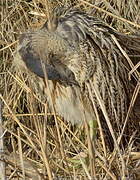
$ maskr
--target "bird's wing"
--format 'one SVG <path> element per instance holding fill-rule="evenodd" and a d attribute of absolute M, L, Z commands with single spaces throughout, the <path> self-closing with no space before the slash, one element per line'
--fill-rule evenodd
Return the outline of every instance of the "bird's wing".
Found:
<path fill-rule="evenodd" d="M 126 101 L 122 101 L 122 99 L 126 99 L 126 90 L 124 89 L 125 85 L 128 81 L 127 80 L 127 72 L 123 64 L 124 57 L 123 56 L 113 40 L 110 34 L 116 34 L 115 30 L 111 28 L 103 22 L 91 16 L 81 12 L 77 11 L 70 11 L 58 21 L 58 27 L 56 31 L 64 38 L 66 38 L 74 47 L 78 48 L 79 56 L 77 60 L 76 58 L 68 65 L 75 75 L 78 81 L 83 83 L 89 80 L 92 82 L 92 86 L 97 88 L 100 95 L 105 103 L 109 110 L 110 116 L 116 115 L 118 119 L 119 118 L 123 120 L 126 109 Z M 93 88 L 90 92 L 94 92 Z M 109 105 L 112 104 L 112 106 Z"/>

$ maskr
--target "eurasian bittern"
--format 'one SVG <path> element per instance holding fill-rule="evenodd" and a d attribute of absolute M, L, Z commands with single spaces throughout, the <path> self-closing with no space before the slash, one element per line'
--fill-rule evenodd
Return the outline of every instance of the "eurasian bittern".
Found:
<path fill-rule="evenodd" d="M 102 123 L 104 116 L 99 101 L 103 102 L 111 122 L 114 127 L 116 126 L 116 132 L 119 132 L 122 126 L 127 113 L 130 96 L 129 89 L 130 91 L 127 68 L 124 64 L 126 60 L 118 47 L 112 37 L 114 36 L 126 50 L 135 47 L 131 47 L 132 43 L 127 44 L 128 37 L 120 33 L 118 33 L 112 28 L 102 21 L 94 17 L 79 10 L 71 9 L 58 14 L 54 14 L 51 18 L 51 21 L 47 21 L 42 28 L 22 34 L 19 40 L 19 46 L 18 51 L 21 58 L 27 68 L 38 76 L 40 80 L 44 79 L 46 75 L 48 79 L 48 83 L 53 100 L 53 104 L 57 114 L 61 115 L 64 119 L 73 123 L 77 123 L 82 122 L 85 117 L 87 121 L 95 120 L 95 108 L 96 108 L 100 116 Z M 50 97 L 46 86 L 46 95 L 51 109 Z M 96 92 L 97 92 L 99 96 L 98 98 Z"/>

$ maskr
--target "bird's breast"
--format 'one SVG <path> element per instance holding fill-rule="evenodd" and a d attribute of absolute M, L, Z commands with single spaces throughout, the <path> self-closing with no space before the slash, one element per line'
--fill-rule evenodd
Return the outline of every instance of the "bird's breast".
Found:
<path fill-rule="evenodd" d="M 48 83 L 51 92 L 51 96 L 48 96 L 48 104 L 49 104 L 51 109 L 52 109 L 51 102 L 51 97 L 57 114 L 64 118 L 67 121 L 72 123 L 73 124 L 78 124 L 83 122 L 85 118 L 89 120 L 94 119 L 94 115 L 91 109 L 92 107 L 87 104 L 86 106 L 85 102 L 83 105 L 83 99 L 80 87 L 72 86 L 68 86 L 66 87 L 62 86 L 58 83 L 54 83 L 50 81 L 49 80 L 49 85 Z M 49 94 L 47 86 L 44 93 Z"/>

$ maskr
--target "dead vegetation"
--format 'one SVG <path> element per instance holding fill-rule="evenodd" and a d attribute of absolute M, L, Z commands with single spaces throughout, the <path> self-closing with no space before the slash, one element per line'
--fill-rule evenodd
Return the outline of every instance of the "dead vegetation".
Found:
<path fill-rule="evenodd" d="M 31 75 L 19 72 L 12 64 L 15 56 L 15 51 L 18 41 L 19 34 L 29 29 L 33 29 L 41 26 L 46 21 L 47 1 L 45 0 L 2 0 L 0 3 L 0 24 L 1 22 L 0 31 L 0 100 L 2 101 L 3 109 L 3 134 L 1 135 L 0 140 L 4 140 L 5 149 L 4 150 L 5 155 L 0 159 L 6 164 L 6 171 L 1 173 L 11 179 L 83 179 L 115 179 L 140 179 L 140 145 L 138 140 L 135 144 L 135 140 L 140 138 L 136 136 L 137 131 L 130 135 L 131 137 L 125 149 L 117 149 L 112 152 L 106 151 L 107 147 L 104 147 L 100 136 L 96 141 L 95 154 L 90 155 L 87 130 L 84 125 L 78 126 L 73 126 L 63 121 L 60 117 L 56 117 L 57 121 L 53 118 L 53 113 L 47 114 L 47 104 L 45 104 L 45 97 L 42 97 L 32 85 L 33 84 Z M 56 6 L 65 4 L 65 6 L 75 5 L 86 11 L 90 12 L 100 18 L 101 18 L 120 32 L 131 34 L 134 33 L 139 33 L 140 11 L 140 2 L 135 0 L 107 0 L 86 0 L 88 1 L 80 0 L 75 1 L 71 0 L 50 0 L 52 8 Z M 136 62 L 134 63 L 131 58 L 126 52 L 122 50 L 127 59 L 132 65 L 132 70 L 129 75 L 133 76 L 135 84 L 132 100 L 130 106 L 130 110 L 134 108 L 134 104 L 138 99 L 139 87 L 139 74 L 137 70 L 138 66 L 133 67 L 139 60 L 139 56 L 135 57 Z M 92 155 L 94 159 L 93 169 L 89 163 Z"/>

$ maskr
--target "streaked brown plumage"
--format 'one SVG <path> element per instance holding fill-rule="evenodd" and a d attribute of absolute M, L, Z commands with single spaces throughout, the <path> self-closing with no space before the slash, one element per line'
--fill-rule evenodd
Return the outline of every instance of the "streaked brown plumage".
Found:
<path fill-rule="evenodd" d="M 88 121 L 96 119 L 92 102 L 90 95 L 89 96 L 88 84 L 92 83 L 92 85 L 99 93 L 105 105 L 109 117 L 115 128 L 115 125 L 118 132 L 121 126 L 122 127 L 127 111 L 129 100 L 129 83 L 126 68 L 124 64 L 125 59 L 110 35 L 113 34 L 121 44 L 121 39 L 127 40 L 127 36 L 118 33 L 103 22 L 93 17 L 78 10 L 70 9 L 58 15 L 55 15 L 53 21 L 53 28 L 49 27 L 47 21 L 41 29 L 24 33 L 20 38 L 18 51 L 27 68 L 38 76 L 40 81 L 44 77 L 44 73 L 42 69 L 42 64 L 44 64 L 49 81 L 48 81 L 52 96 L 53 96 L 54 105 L 56 112 L 66 120 L 75 123 L 82 122 L 85 117 Z M 102 118 L 103 116 L 97 99 L 91 86 L 92 95 L 96 106 Z M 46 86 L 46 95 L 51 109 L 51 105 L 47 88 Z M 127 45 L 131 49 L 132 42 Z"/>

